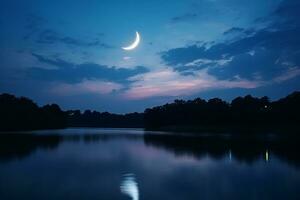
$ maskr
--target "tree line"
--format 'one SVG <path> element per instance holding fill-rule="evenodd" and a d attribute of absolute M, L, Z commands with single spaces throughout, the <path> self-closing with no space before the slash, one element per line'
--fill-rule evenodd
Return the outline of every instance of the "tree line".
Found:
<path fill-rule="evenodd" d="M 268 97 L 257 98 L 250 95 L 233 99 L 230 103 L 218 98 L 207 100 L 199 98 L 192 100 L 176 100 L 173 102 L 147 109 L 142 113 L 115 114 L 107 112 L 102 112 L 87 110 L 83 112 L 79 110 L 74 110 L 62 111 L 60 107 L 56 104 L 51 104 L 40 107 L 31 100 L 25 97 L 16 97 L 10 94 L 0 94 L 0 131 L 28 130 L 43 129 L 52 129 L 70 127 L 144 127 L 151 130 L 174 130 L 178 129 L 197 130 L 211 130 L 242 129 L 247 130 L 258 129 L 262 130 L 282 128 L 289 128 L 299 130 L 300 119 L 299 115 L 300 111 L 300 92 L 294 92 L 286 97 L 275 101 L 270 101 Z"/>
<path fill-rule="evenodd" d="M 87 110 L 83 112 L 79 110 L 74 110 L 62 111 L 60 107 L 56 104 L 51 104 L 40 107 L 31 100 L 25 97 L 16 97 L 10 94 L 0 94 L 0 131 L 12 131 L 27 130 L 50 129 L 57 129 L 69 127 L 122 127 L 126 128 L 135 127 L 144 127 L 143 113 L 115 114 L 104 112 L 101 113 L 96 111 Z"/>
<path fill-rule="evenodd" d="M 83 113 L 79 110 L 68 110 L 70 111 L 66 111 L 67 116 L 68 126 L 75 127 L 96 127 L 117 128 L 140 128 L 144 127 L 144 120 L 143 113 L 139 113 L 135 112 L 136 113 L 120 114 L 115 114 L 107 112 L 102 112 L 102 113 L 97 111 L 85 110 Z"/>
<path fill-rule="evenodd" d="M 0 130 L 3 131 L 31 130 L 42 129 L 53 129 L 62 128 L 66 127 L 66 121 L 65 114 L 60 108 L 57 104 L 53 104 L 47 105 L 40 107 L 35 103 L 31 100 L 25 97 L 20 97 L 18 98 L 13 95 L 7 94 L 2 94 L 0 97 Z"/>
<path fill-rule="evenodd" d="M 257 98 L 250 95 L 243 97 L 238 97 L 234 99 L 229 103 L 219 98 L 214 98 L 207 101 L 200 98 L 186 101 L 182 100 L 176 100 L 172 103 L 169 103 L 164 105 L 146 109 L 144 113 L 145 121 L 145 127 L 149 129 L 173 129 L 189 127 L 189 128 L 213 130 L 234 129 L 244 129 L 253 130 L 258 129 L 263 130 L 284 128 L 299 129 L 298 127 L 300 123 L 300 92 L 294 92 L 284 98 L 271 102 L 268 97 Z"/>

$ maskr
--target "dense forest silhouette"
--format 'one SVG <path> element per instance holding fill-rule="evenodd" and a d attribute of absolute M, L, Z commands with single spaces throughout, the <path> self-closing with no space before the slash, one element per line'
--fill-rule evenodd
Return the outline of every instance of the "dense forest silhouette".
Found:
<path fill-rule="evenodd" d="M 103 112 L 101 113 L 97 111 L 85 110 L 83 113 L 79 110 L 68 110 L 70 111 L 66 111 L 67 116 L 68 126 L 75 127 L 105 127 L 116 128 L 120 127 L 127 128 L 140 128 L 144 127 L 144 120 L 143 113 L 130 113 L 122 115 L 123 114 L 114 114 L 107 112 Z"/>
<path fill-rule="evenodd" d="M 300 119 L 299 115 L 300 111 L 300 92 L 294 92 L 286 97 L 275 101 L 271 102 L 268 97 L 257 98 L 250 95 L 243 97 L 238 97 L 232 100 L 231 103 L 226 102 L 218 98 L 214 98 L 207 101 L 203 99 L 197 98 L 193 100 L 183 101 L 185 100 L 176 100 L 172 103 L 167 104 L 151 108 L 145 110 L 144 114 L 145 122 L 145 127 L 149 129 L 183 130 L 187 129 L 188 130 L 229 130 L 269 130 L 284 129 L 299 130 Z"/>
<path fill-rule="evenodd" d="M 0 130 L 3 131 L 28 130 L 43 129 L 53 129 L 62 128 L 66 127 L 66 120 L 65 113 L 61 110 L 59 106 L 55 104 L 47 105 L 40 107 L 31 100 L 25 97 L 20 97 L 18 98 L 12 95 L 8 94 L 2 94 L 0 97 L 0 123 L 1 121 Z"/>
<path fill-rule="evenodd" d="M 143 113 L 130 113 L 122 115 L 123 114 L 114 114 L 106 112 L 101 113 L 96 111 L 87 110 L 83 112 L 76 110 L 62 111 L 60 107 L 56 104 L 47 105 L 40 107 L 31 100 L 25 97 L 16 97 L 10 94 L 2 94 L 0 97 L 0 131 L 14 131 L 27 130 L 50 129 L 57 129 L 69 127 L 122 127 L 126 128 L 137 127 L 144 127 Z"/>
<path fill-rule="evenodd" d="M 168 103 L 164 105 L 146 109 L 143 113 L 114 114 L 107 112 L 100 112 L 88 110 L 82 112 L 79 110 L 74 110 L 62 111 L 57 104 L 47 105 L 40 107 L 31 100 L 25 97 L 15 97 L 14 95 L 6 94 L 0 95 L 0 130 L 5 131 L 47 129 L 53 129 L 69 127 L 144 127 L 150 130 L 196 130 L 194 131 L 211 130 L 221 131 L 228 130 L 275 130 L 284 129 L 299 130 L 300 118 L 299 119 L 300 107 L 300 92 L 294 92 L 286 97 L 275 101 L 270 101 L 268 97 L 257 98 L 250 95 L 243 97 L 237 97 L 229 103 L 219 98 L 214 98 L 207 101 L 203 99 L 199 98 L 192 100 L 176 100 L 172 103 Z"/>

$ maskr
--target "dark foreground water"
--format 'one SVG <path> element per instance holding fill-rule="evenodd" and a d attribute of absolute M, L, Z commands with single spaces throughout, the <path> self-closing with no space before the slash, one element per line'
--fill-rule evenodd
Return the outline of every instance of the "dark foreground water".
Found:
<path fill-rule="evenodd" d="M 73 199 L 124 200 L 128 199 L 139 200 L 164 200 L 241 199 L 245 200 L 250 199 L 300 199 L 300 171 L 299 140 L 295 139 L 278 138 L 273 136 L 263 138 L 219 136 L 186 137 L 154 134 L 145 134 L 140 130 L 117 129 L 113 130 L 105 129 L 69 129 L 57 131 L 39 131 L 32 135 L 8 135 L 2 134 L 0 138 L 0 200 L 25 199 Z"/>

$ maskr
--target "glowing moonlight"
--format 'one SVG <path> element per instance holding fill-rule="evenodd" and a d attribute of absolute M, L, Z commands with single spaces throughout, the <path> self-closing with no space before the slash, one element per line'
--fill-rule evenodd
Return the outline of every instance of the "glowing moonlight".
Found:
<path fill-rule="evenodd" d="M 133 174 L 125 174 L 124 177 L 124 179 L 120 186 L 121 192 L 129 196 L 133 200 L 139 200 L 139 192 L 137 183 Z"/>
<path fill-rule="evenodd" d="M 126 47 L 122 47 L 123 50 L 127 50 L 127 51 L 135 49 L 139 44 L 140 42 L 140 36 L 138 32 L 136 30 L 136 37 L 134 42 L 130 45 Z"/>

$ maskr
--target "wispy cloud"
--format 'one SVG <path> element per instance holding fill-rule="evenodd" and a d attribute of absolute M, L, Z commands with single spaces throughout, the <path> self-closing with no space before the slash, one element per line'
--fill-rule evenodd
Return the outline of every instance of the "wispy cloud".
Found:
<path fill-rule="evenodd" d="M 207 48 L 207 44 L 200 44 L 195 43 L 191 45 L 170 49 L 161 54 L 161 58 L 168 66 L 172 66 L 176 70 L 185 73 L 191 69 L 196 70 L 202 70 L 203 68 L 210 67 L 208 73 L 220 79 L 224 80 L 233 78 L 237 75 L 242 78 L 250 80 L 255 80 L 258 73 L 262 79 L 268 82 L 281 75 L 289 73 L 291 67 L 275 61 L 282 60 L 296 64 L 293 66 L 299 66 L 300 62 L 299 58 L 300 54 L 300 44 L 299 40 L 300 28 L 299 12 L 300 4 L 297 0 L 285 0 L 280 3 L 277 9 L 270 15 L 265 18 L 270 22 L 263 24 L 256 24 L 248 28 L 233 27 L 224 32 L 224 40 L 217 41 Z M 223 67 L 222 63 L 214 62 L 224 60 L 227 67 Z M 234 32 L 235 34 L 228 36 Z M 292 76 L 285 76 L 287 78 Z"/>
<path fill-rule="evenodd" d="M 35 34 L 39 32 L 47 22 L 47 20 L 39 16 L 32 14 L 28 15 L 26 17 L 27 22 L 25 26 L 26 32 L 23 38 L 24 40 L 28 40 L 29 39 Z"/>
<path fill-rule="evenodd" d="M 98 40 L 98 39 L 88 41 L 72 37 L 63 35 L 55 31 L 50 29 L 46 29 L 46 30 L 41 31 L 38 35 L 36 42 L 42 44 L 51 44 L 60 43 L 68 45 L 84 47 L 98 46 L 104 48 L 108 49 L 110 48 L 114 48 L 114 47 Z"/>
<path fill-rule="evenodd" d="M 300 76 L 300 68 L 298 67 L 292 67 L 290 68 L 284 73 L 276 77 L 275 77 L 273 81 L 277 83 L 280 83 L 285 81 L 288 80 L 292 79 L 298 76 Z"/>
<path fill-rule="evenodd" d="M 124 87 L 122 85 L 118 83 L 105 81 L 97 80 L 82 80 L 84 81 L 75 84 L 63 83 L 53 83 L 51 86 L 50 92 L 53 94 L 63 96 L 81 95 L 84 94 L 109 94 L 120 90 Z"/>
<path fill-rule="evenodd" d="M 226 35 L 230 34 L 241 33 L 243 30 L 244 32 L 244 29 L 239 27 L 233 27 L 227 30 L 222 34 Z"/>
<path fill-rule="evenodd" d="M 176 23 L 181 22 L 192 20 L 196 18 L 197 18 L 198 15 L 195 13 L 188 13 L 178 16 L 172 18 L 171 21 L 172 23 Z"/>
<path fill-rule="evenodd" d="M 77 64 L 67 61 L 60 59 L 52 59 L 42 55 L 36 54 L 32 55 L 39 61 L 41 66 L 45 64 L 54 66 L 56 68 L 48 69 L 50 68 L 34 67 L 26 69 L 26 75 L 34 79 L 37 79 L 45 81 L 63 81 L 69 83 L 77 83 L 85 79 L 98 79 L 122 83 L 128 82 L 127 78 L 142 73 L 150 71 L 144 67 L 139 66 L 132 68 L 119 68 L 112 66 L 101 65 L 93 63 L 87 63 Z"/>
<path fill-rule="evenodd" d="M 130 85 L 130 88 L 124 94 L 125 97 L 131 99 L 141 99 L 156 96 L 178 96 L 195 94 L 195 93 L 207 90 L 215 89 L 244 88 L 248 88 L 246 89 L 255 88 L 260 86 L 264 83 L 257 81 L 250 81 L 245 79 L 225 80 L 220 80 L 215 77 L 208 74 L 206 70 L 197 71 L 194 75 L 186 75 L 184 76 L 170 68 L 151 72 L 135 76 L 130 78 L 131 81 L 135 81 Z"/>
<path fill-rule="evenodd" d="M 231 57 L 229 58 L 216 60 L 206 59 L 197 59 L 191 62 L 184 64 L 185 67 L 191 67 L 196 66 L 200 67 L 201 66 L 214 65 L 223 66 L 227 64 L 232 61 L 233 57 Z"/>
<path fill-rule="evenodd" d="M 32 15 L 27 15 L 27 24 L 24 26 L 27 31 L 24 36 L 23 39 L 27 40 L 31 39 L 36 42 L 40 44 L 63 44 L 72 46 L 87 47 L 97 46 L 102 48 L 109 49 L 110 49 L 115 47 L 104 42 L 99 40 L 98 38 L 94 39 L 88 39 L 90 40 L 79 38 L 73 37 L 56 31 L 56 30 L 47 27 L 47 20 L 39 16 L 30 14 Z M 99 35 L 98 33 L 98 36 L 102 37 L 103 35 L 104 34 Z"/>

